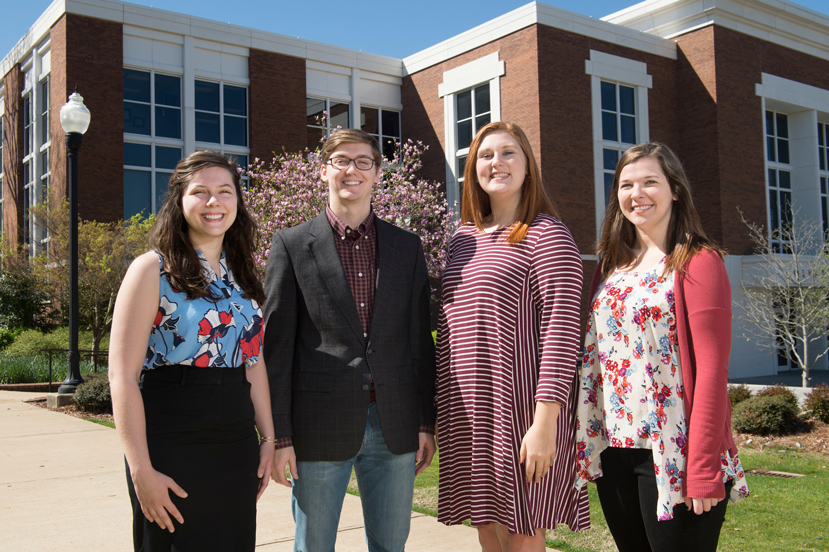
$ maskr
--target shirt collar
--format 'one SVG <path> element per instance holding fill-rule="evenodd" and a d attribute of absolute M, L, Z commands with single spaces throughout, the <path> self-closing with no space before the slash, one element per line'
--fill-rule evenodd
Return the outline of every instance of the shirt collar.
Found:
<path fill-rule="evenodd" d="M 221 274 L 217 275 L 201 251 L 196 248 L 196 252 L 200 262 L 203 271 L 207 276 L 208 282 L 213 282 L 221 279 L 227 285 L 231 285 L 235 284 L 232 274 L 228 271 L 227 266 L 226 255 L 224 251 L 221 253 L 219 262 Z"/>
<path fill-rule="evenodd" d="M 361 236 L 370 231 L 374 224 L 375 216 L 372 208 L 368 215 L 356 229 L 351 229 L 353 232 L 347 232 L 350 227 L 336 215 L 330 207 L 331 206 L 326 206 L 326 215 L 336 235 L 340 237 L 352 237 L 356 238 Z"/>

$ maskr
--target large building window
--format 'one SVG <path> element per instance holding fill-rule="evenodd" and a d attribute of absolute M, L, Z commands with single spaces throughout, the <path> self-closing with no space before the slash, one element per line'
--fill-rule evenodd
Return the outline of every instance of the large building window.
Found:
<path fill-rule="evenodd" d="M 24 224 L 23 233 L 23 240 L 31 256 L 36 254 L 36 243 L 30 210 L 32 206 L 37 204 L 37 197 L 34 178 L 32 174 L 35 155 L 33 151 L 34 147 L 33 95 L 31 90 L 23 96 L 23 191 Z"/>
<path fill-rule="evenodd" d="M 767 177 L 769 224 L 772 246 L 776 252 L 785 252 L 787 248 L 787 241 L 784 237 L 792 226 L 792 169 L 789 145 L 789 124 L 787 114 L 767 110 L 765 116 L 766 151 L 767 161 Z"/>
<path fill-rule="evenodd" d="M 195 80 L 195 120 L 196 142 L 202 142 L 247 147 L 248 143 L 248 121 L 247 88 L 221 83 Z"/>
<path fill-rule="evenodd" d="M 135 215 L 140 214 L 145 217 L 158 212 L 168 188 L 169 180 L 177 163 L 182 157 L 182 148 L 146 144 L 124 143 L 124 218 L 128 219 Z"/>
<path fill-rule="evenodd" d="M 604 187 L 604 206 L 611 200 L 610 195 L 617 162 L 623 152 L 628 148 L 637 143 L 635 96 L 635 87 L 606 81 L 601 81 L 600 87 L 601 93 L 601 121 L 603 146 L 602 151 L 602 167 Z"/>
<path fill-rule="evenodd" d="M 821 201 L 821 211 L 824 235 L 826 241 L 829 236 L 829 123 L 822 122 L 818 122 L 817 128 L 818 132 L 819 182 Z"/>
<path fill-rule="evenodd" d="M 183 156 L 182 78 L 178 76 L 124 68 L 124 94 L 123 111 L 125 139 L 124 150 L 123 217 L 127 220 L 138 213 L 145 217 L 158 212 L 167 190 L 169 179 L 177 163 Z"/>
<path fill-rule="evenodd" d="M 324 138 L 330 135 L 331 131 L 339 128 L 351 128 L 350 117 L 350 104 L 331 99 L 325 99 L 308 97 L 306 102 L 307 126 L 307 147 L 311 150 L 316 149 Z"/>
<path fill-rule="evenodd" d="M 455 94 L 456 107 L 455 114 L 456 140 L 456 153 L 457 179 L 459 191 L 459 199 L 464 194 L 462 193 L 465 167 L 470 145 L 478 130 L 490 122 L 491 118 L 490 84 L 487 83 Z"/>
<path fill-rule="evenodd" d="M 447 197 L 449 205 L 460 204 L 462 196 L 463 175 L 470 144 L 478 130 L 487 123 L 500 120 L 500 77 L 506 73 L 505 61 L 499 60 L 499 53 L 495 52 L 443 73 L 443 81 L 438 87 L 438 93 L 444 100 Z"/>
<path fill-rule="evenodd" d="M 48 77 L 40 82 L 39 88 L 40 92 L 38 100 L 39 107 L 40 145 L 38 154 L 40 158 L 40 162 L 37 166 L 39 183 L 39 198 L 38 203 L 48 204 L 50 189 L 50 148 L 51 144 L 50 137 L 49 114 L 49 81 Z M 49 234 L 46 224 L 38 224 L 36 229 L 37 237 L 41 245 L 41 253 L 48 254 Z"/>
<path fill-rule="evenodd" d="M 591 77 L 591 93 L 592 99 L 595 208 L 596 233 L 600 235 L 606 204 L 612 200 L 611 191 L 616 166 L 622 152 L 631 146 L 649 139 L 648 104 L 648 90 L 652 85 L 652 78 L 647 73 L 647 64 L 594 50 L 590 50 L 590 58 L 586 63 L 586 71 Z"/>
<path fill-rule="evenodd" d="M 396 144 L 402 140 L 400 112 L 372 107 L 361 106 L 361 129 L 375 137 L 380 145 L 383 155 L 387 159 L 391 159 L 394 155 L 396 151 Z"/>
<path fill-rule="evenodd" d="M 124 97 L 124 132 L 130 134 L 137 134 L 162 138 L 182 139 L 182 103 L 181 80 L 179 76 L 168 75 L 125 68 L 123 81 Z"/>

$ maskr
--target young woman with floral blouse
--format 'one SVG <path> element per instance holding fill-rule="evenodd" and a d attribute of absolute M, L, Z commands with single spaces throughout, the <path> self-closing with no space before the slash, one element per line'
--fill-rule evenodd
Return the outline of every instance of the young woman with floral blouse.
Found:
<path fill-rule="evenodd" d="M 590 291 L 588 321 L 583 360 L 578 379 L 577 428 L 578 487 L 595 480 L 607 523 L 620 551 L 715 551 L 725 514 L 727 495 L 736 501 L 749 493 L 731 432 L 727 372 L 731 340 L 731 292 L 721 249 L 705 236 L 691 198 L 688 180 L 676 155 L 662 143 L 644 143 L 628 149 L 618 162 L 598 250 L 599 261 Z"/>

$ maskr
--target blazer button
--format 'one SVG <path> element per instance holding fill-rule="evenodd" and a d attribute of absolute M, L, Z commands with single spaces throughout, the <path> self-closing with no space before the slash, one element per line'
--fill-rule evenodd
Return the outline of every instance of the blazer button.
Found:
<path fill-rule="evenodd" d="M 373 354 L 374 351 L 372 349 L 368 349 L 367 352 L 368 356 L 369 355 Z"/>
<path fill-rule="evenodd" d="M 370 390 L 370 386 L 366 384 L 364 385 L 362 385 L 361 389 L 364 391 L 368 391 Z"/>

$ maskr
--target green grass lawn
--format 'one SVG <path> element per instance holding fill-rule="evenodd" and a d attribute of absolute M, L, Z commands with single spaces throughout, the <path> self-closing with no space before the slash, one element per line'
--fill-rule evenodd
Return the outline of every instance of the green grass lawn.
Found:
<path fill-rule="evenodd" d="M 829 456 L 781 449 L 766 450 L 762 451 L 746 448 L 739 452 L 745 470 L 762 469 L 802 474 L 804 477 L 787 479 L 747 474 L 751 496 L 737 504 L 729 504 L 718 550 L 725 552 L 829 551 Z M 562 526 L 547 534 L 547 546 L 566 552 L 612 552 L 616 550 L 606 526 L 594 485 L 588 485 L 592 529 L 575 533 Z M 437 456 L 431 466 L 415 479 L 414 511 L 436 516 L 439 462 Z M 353 476 L 349 492 L 358 494 Z"/>

